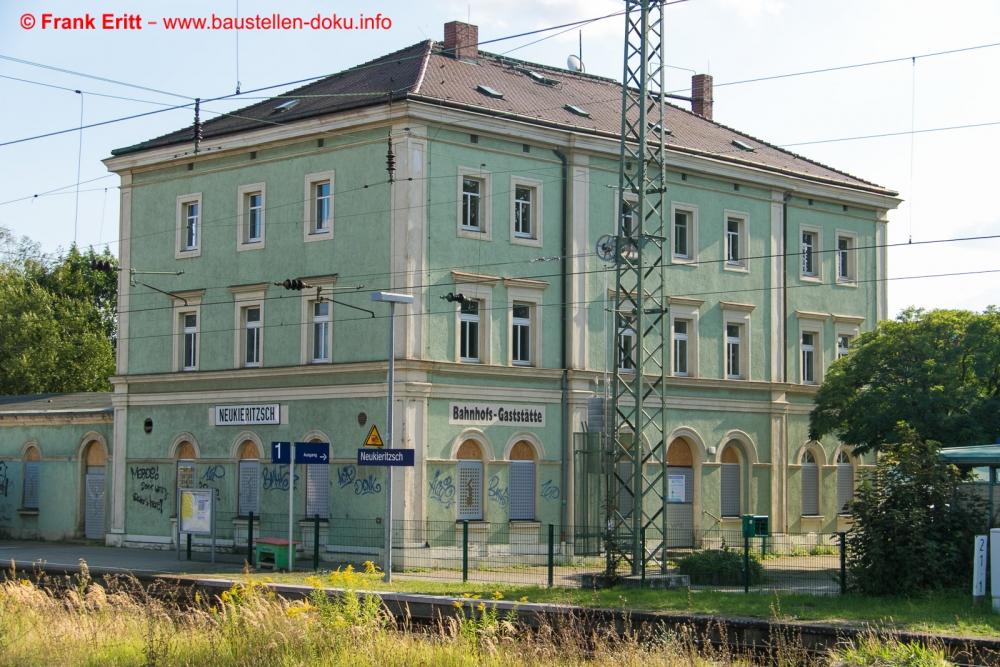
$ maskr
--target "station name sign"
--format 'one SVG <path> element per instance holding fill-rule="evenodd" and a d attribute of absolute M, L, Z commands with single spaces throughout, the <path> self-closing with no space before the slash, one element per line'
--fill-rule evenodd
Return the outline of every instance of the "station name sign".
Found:
<path fill-rule="evenodd" d="M 450 404 L 449 424 L 456 425 L 482 425 L 521 426 L 545 427 L 545 406 L 505 404 L 487 404 L 456 402 Z"/>
<path fill-rule="evenodd" d="M 257 405 L 223 406 L 215 406 L 215 426 L 239 425 L 280 424 L 280 404 L 259 404 Z"/>
<path fill-rule="evenodd" d="M 414 449 L 365 449 L 363 448 L 358 450 L 357 466 L 403 466 L 410 467 L 414 466 Z"/>

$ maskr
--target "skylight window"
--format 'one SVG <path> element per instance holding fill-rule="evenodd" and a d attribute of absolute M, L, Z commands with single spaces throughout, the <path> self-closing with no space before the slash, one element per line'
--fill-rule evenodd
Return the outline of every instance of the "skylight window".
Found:
<path fill-rule="evenodd" d="M 565 104 L 564 108 L 574 114 L 584 117 L 589 117 L 591 113 L 577 106 L 569 104 Z"/>
<path fill-rule="evenodd" d="M 518 71 L 522 72 L 533 80 L 544 85 L 548 85 L 552 86 L 560 84 L 561 81 L 553 78 L 547 77 L 542 74 L 532 70 L 520 68 Z"/>
<path fill-rule="evenodd" d="M 299 104 L 299 100 L 289 100 L 277 106 L 274 110 L 275 113 L 281 113 L 286 112 L 293 108 Z"/>
<path fill-rule="evenodd" d="M 732 145 L 733 145 L 745 151 L 753 152 L 756 150 L 752 146 L 742 141 L 738 140 L 732 140 Z"/>
<path fill-rule="evenodd" d="M 656 122 L 657 123 L 648 123 L 649 128 L 655 132 L 660 132 L 662 127 L 660 123 Z M 672 135 L 672 131 L 668 128 L 662 128 L 662 133 L 665 135 Z"/>
<path fill-rule="evenodd" d="M 492 88 L 488 86 L 482 85 L 477 85 L 477 91 L 492 98 L 503 99 L 503 93 Z"/>

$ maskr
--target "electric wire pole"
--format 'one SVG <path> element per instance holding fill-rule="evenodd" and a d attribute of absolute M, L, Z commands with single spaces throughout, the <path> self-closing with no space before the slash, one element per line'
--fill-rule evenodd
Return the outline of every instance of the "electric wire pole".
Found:
<path fill-rule="evenodd" d="M 665 377 L 669 370 L 667 299 L 665 280 L 665 246 L 668 240 L 664 204 L 664 124 L 664 0 L 626 0 L 626 19 L 618 203 L 618 228 L 615 241 L 616 291 L 614 300 L 617 329 L 633 336 L 615 336 L 618 361 L 616 365 L 613 393 L 613 437 L 607 510 L 607 576 L 616 577 L 618 562 L 627 562 L 633 575 L 639 574 L 648 559 L 665 567 L 667 487 Z M 646 550 L 644 535 L 654 546 Z"/>

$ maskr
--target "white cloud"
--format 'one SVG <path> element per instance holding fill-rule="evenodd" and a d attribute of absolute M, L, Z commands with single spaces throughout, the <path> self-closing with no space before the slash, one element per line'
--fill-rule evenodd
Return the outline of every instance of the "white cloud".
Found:
<path fill-rule="evenodd" d="M 724 7 L 737 10 L 737 13 L 749 22 L 753 22 L 761 16 L 765 14 L 773 16 L 779 16 L 786 5 L 779 0 L 718 0 L 720 4 Z"/>

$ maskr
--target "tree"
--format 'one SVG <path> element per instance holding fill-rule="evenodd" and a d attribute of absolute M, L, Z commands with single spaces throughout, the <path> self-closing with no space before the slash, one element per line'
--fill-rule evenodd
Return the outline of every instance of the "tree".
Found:
<path fill-rule="evenodd" d="M 91 249 L 82 253 L 74 246 L 66 253 L 55 258 L 41 254 L 37 245 L 26 238 L 17 241 L 8 230 L 0 228 L 0 250 L 3 254 L 0 271 L 0 394 L 7 395 L 111 390 L 108 376 L 114 373 L 114 346 L 116 335 L 117 273 L 101 273 L 90 270 L 90 263 L 94 258 L 117 263 L 108 250 L 98 253 Z"/>
<path fill-rule="evenodd" d="M 937 589 L 962 587 L 971 584 L 973 559 L 974 536 L 987 528 L 989 519 L 985 501 L 962 483 L 967 479 L 955 466 L 945 462 L 938 443 L 919 439 L 914 431 L 904 425 L 897 425 L 896 444 L 887 446 L 873 470 L 863 475 L 854 500 L 849 506 L 855 523 L 847 538 L 848 567 L 854 587 L 862 594 L 871 595 L 917 594 Z"/>
<path fill-rule="evenodd" d="M 860 453 L 901 443 L 897 424 L 904 421 L 920 440 L 938 442 L 944 447 L 987 443 L 1000 435 L 1000 311 L 991 307 L 980 314 L 967 311 L 908 309 L 895 320 L 879 322 L 875 330 L 860 335 L 848 355 L 832 363 L 815 399 L 816 405 L 810 416 L 810 437 L 816 439 L 831 433 Z"/>

